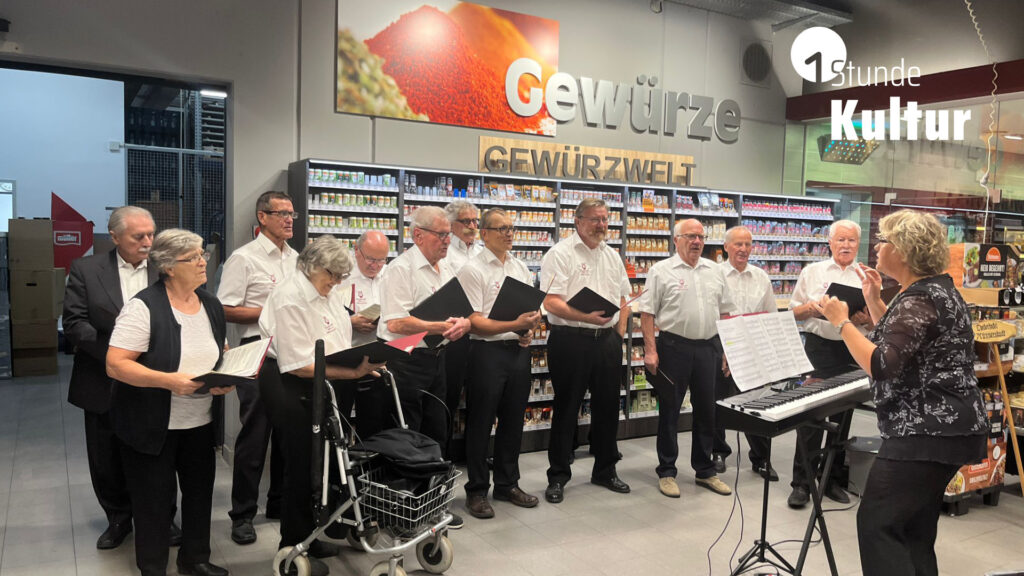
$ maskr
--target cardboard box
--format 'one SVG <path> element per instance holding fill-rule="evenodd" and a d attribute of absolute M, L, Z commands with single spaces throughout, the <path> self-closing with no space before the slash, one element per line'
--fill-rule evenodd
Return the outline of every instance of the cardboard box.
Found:
<path fill-rule="evenodd" d="M 1005 474 L 1006 456 L 1006 439 L 1002 436 L 988 439 L 988 457 L 980 463 L 962 466 L 949 483 L 945 491 L 945 496 L 954 496 L 993 486 L 1001 485 Z"/>
<path fill-rule="evenodd" d="M 52 221 L 47 219 L 9 219 L 8 254 L 9 267 L 13 269 L 29 269 L 52 268 L 54 260 L 53 235 Z"/>
<path fill-rule="evenodd" d="M 57 349 L 54 347 L 50 348 L 40 348 L 17 350 L 13 351 L 12 356 L 13 375 L 17 377 L 47 375 L 57 374 Z"/>
<path fill-rule="evenodd" d="M 57 332 L 56 319 L 32 322 L 12 322 L 12 332 L 11 347 L 13 350 L 57 347 Z"/>
<path fill-rule="evenodd" d="M 63 268 L 48 268 L 44 269 L 11 269 L 11 318 L 13 323 L 57 319 L 62 312 L 65 282 L 65 273 Z"/>

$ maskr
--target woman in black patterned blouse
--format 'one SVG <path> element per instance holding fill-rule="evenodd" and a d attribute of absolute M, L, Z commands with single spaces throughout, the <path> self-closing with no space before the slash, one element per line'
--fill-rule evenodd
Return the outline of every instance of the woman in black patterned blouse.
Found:
<path fill-rule="evenodd" d="M 903 209 L 881 219 L 877 241 L 878 269 L 898 282 L 903 289 L 887 308 L 880 297 L 881 275 L 862 264 L 863 292 L 876 327 L 866 337 L 850 326 L 847 304 L 827 295 L 815 306 L 839 330 L 854 359 L 871 377 L 879 428 L 883 441 L 865 486 L 857 520 L 862 569 L 865 576 L 938 575 L 934 545 L 944 489 L 962 465 L 982 460 L 986 454 L 987 419 L 973 366 L 975 357 L 971 320 L 965 303 L 944 271 L 950 261 L 945 229 L 933 215 Z"/>

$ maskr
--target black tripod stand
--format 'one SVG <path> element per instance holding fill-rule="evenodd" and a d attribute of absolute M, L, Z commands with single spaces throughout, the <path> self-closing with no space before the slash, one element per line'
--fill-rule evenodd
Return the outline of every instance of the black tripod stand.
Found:
<path fill-rule="evenodd" d="M 737 566 L 730 575 L 734 576 L 744 573 L 749 569 L 757 565 L 768 564 L 793 575 L 795 568 L 779 554 L 766 539 L 766 528 L 768 509 L 768 499 L 770 484 L 769 472 L 766 470 L 764 477 L 760 538 L 755 541 L 754 546 L 741 557 Z M 770 442 L 765 457 L 766 466 L 770 462 L 771 450 Z M 773 558 L 768 557 L 769 553 Z"/>

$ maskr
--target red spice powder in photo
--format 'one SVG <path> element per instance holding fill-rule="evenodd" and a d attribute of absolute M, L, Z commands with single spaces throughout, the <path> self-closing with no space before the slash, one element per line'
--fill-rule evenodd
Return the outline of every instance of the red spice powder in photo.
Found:
<path fill-rule="evenodd" d="M 537 131 L 537 118 L 521 118 L 509 108 L 504 96 L 504 78 L 496 78 L 490 68 L 484 65 L 469 47 L 459 26 L 446 14 L 431 6 L 423 6 L 413 12 L 407 13 L 365 43 L 370 50 L 384 60 L 383 71 L 392 77 L 408 100 L 409 107 L 415 112 L 427 115 L 431 122 L 474 126 L 505 131 L 532 132 Z"/>

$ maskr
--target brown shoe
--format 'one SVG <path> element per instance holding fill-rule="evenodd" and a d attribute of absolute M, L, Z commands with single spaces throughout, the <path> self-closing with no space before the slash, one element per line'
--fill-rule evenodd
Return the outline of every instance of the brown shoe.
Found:
<path fill-rule="evenodd" d="M 495 489 L 493 493 L 493 499 L 500 501 L 506 501 L 523 508 L 531 508 L 537 506 L 539 501 L 537 497 L 526 493 L 517 486 L 507 490 L 499 490 Z"/>
<path fill-rule="evenodd" d="M 476 518 L 483 519 L 494 518 L 494 510 L 488 501 L 486 496 L 482 495 L 467 495 L 466 508 L 469 513 Z"/>

